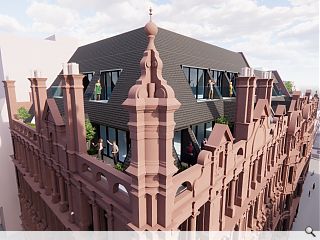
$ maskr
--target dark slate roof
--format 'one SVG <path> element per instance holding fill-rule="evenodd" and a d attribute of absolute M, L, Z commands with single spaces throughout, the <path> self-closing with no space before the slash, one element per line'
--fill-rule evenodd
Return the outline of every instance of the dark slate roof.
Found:
<path fill-rule="evenodd" d="M 276 84 L 278 88 L 283 94 L 284 95 L 288 97 L 290 97 L 290 94 L 286 88 L 279 74 L 276 70 L 273 70 L 272 72 L 275 79 L 277 79 L 277 84 Z"/>
<path fill-rule="evenodd" d="M 90 82 L 85 94 L 85 111 L 89 116 L 91 121 L 100 124 L 111 126 L 122 129 L 127 129 L 128 115 L 127 111 L 121 106 L 122 102 L 127 98 L 127 94 L 130 88 L 140 76 L 140 68 L 139 64 L 147 45 L 147 38 L 142 27 L 135 30 L 93 43 L 78 48 L 69 61 L 79 63 L 81 73 L 95 71 L 94 79 Z M 160 28 L 155 40 L 156 47 L 164 64 L 163 69 L 163 77 L 174 90 L 177 98 L 182 105 L 175 115 L 176 130 L 197 123 L 209 121 L 223 113 L 224 115 L 224 103 L 216 102 L 217 106 L 211 102 L 197 102 L 187 81 L 181 68 L 181 65 L 185 65 L 203 68 L 209 68 L 236 72 L 240 72 L 241 68 L 248 65 L 242 53 L 234 52 L 203 42 Z M 114 89 L 111 97 L 108 103 L 89 101 L 93 91 L 95 82 L 99 77 L 101 70 L 110 70 L 112 69 L 122 69 L 119 79 Z M 228 104 L 227 110 L 231 112 L 231 118 L 234 118 L 234 108 Z M 57 99 L 59 109 L 63 111 L 63 104 L 60 103 L 61 99 Z M 58 78 L 53 85 L 59 85 Z"/>

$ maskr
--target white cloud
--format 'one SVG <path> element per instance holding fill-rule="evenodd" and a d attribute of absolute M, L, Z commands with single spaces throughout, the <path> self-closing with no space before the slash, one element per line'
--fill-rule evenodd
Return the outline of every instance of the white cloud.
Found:
<path fill-rule="evenodd" d="M 19 31 L 24 31 L 25 29 L 15 18 L 5 15 L 0 14 L 0 31 L 10 32 Z"/>
<path fill-rule="evenodd" d="M 71 9 L 62 7 L 52 4 L 33 2 L 27 10 L 26 13 L 36 21 L 40 21 L 47 22 L 51 23 L 53 25 L 60 26 L 73 24 L 79 17 L 78 12 Z"/>
<path fill-rule="evenodd" d="M 78 38 L 83 44 L 98 40 L 143 26 L 148 20 L 148 9 L 151 5 L 154 10 L 153 20 L 161 27 L 232 50 L 244 52 L 252 66 L 277 69 L 284 80 L 294 80 L 297 86 L 302 86 L 307 80 L 317 82 L 319 74 L 318 65 L 319 37 L 318 33 L 319 23 L 318 10 L 319 6 L 318 0 L 289 0 L 288 6 L 274 7 L 268 7 L 253 0 L 204 0 L 200 1 L 188 0 L 171 0 L 163 2 L 152 0 L 137 1 L 95 0 L 57 0 L 52 3 L 33 1 L 27 10 L 27 14 L 33 22 L 31 31 L 39 33 L 54 33 L 67 34 Z M 24 28 L 13 18 L 3 20 L 0 15 L 0 29 L 4 26 L 16 30 Z M 11 24 L 1 24 L 6 21 Z"/>

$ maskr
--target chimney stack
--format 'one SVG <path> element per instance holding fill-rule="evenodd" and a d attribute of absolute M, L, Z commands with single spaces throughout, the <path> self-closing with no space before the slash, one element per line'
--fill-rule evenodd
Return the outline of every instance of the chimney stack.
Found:
<path fill-rule="evenodd" d="M 83 83 L 82 85 L 83 75 L 79 73 L 79 65 L 76 63 L 68 63 L 63 65 L 63 73 L 61 76 L 63 84 L 62 84 L 64 104 L 65 118 L 67 142 L 67 147 L 70 152 L 86 153 L 86 144 L 85 121 L 84 107 L 83 92 Z"/>
<path fill-rule="evenodd" d="M 45 104 L 45 103 L 47 99 L 47 95 L 46 82 L 47 78 L 43 78 L 40 76 L 40 72 L 38 70 L 34 70 L 31 77 L 27 79 L 31 82 L 31 92 L 32 100 L 34 107 L 35 114 L 36 130 L 39 134 L 42 128 L 41 123 L 42 125 L 42 117 Z"/>
<path fill-rule="evenodd" d="M 3 81 L 5 92 L 7 107 L 8 111 L 9 121 L 10 129 L 12 126 L 12 119 L 14 119 L 14 116 L 17 112 L 17 105 L 15 87 L 15 82 L 16 81 L 7 79 L 8 80 Z"/>
<path fill-rule="evenodd" d="M 237 109 L 236 110 L 236 118 L 235 135 L 237 139 L 247 139 L 251 130 L 253 120 L 254 100 L 254 95 L 256 84 L 256 79 L 254 76 L 254 72 L 252 68 L 246 68 L 241 69 L 241 76 L 236 79 L 236 88 L 237 92 L 236 105 Z"/>
<path fill-rule="evenodd" d="M 272 73 L 270 72 L 262 72 L 262 77 L 258 79 L 257 80 L 257 88 L 256 93 L 257 99 L 267 99 L 270 106 L 271 102 L 272 90 L 273 81 L 272 76 Z"/>

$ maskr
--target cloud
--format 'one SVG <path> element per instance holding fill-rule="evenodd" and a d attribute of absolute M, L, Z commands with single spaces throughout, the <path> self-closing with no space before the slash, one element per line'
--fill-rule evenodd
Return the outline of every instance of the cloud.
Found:
<path fill-rule="evenodd" d="M 15 18 L 5 15 L 0 14 L 0 31 L 11 32 L 19 31 L 23 31 L 25 30 L 24 26 L 21 25 Z"/>
<path fill-rule="evenodd" d="M 277 69 L 284 80 L 294 80 L 298 87 L 305 84 L 305 77 L 315 83 L 319 76 L 318 64 L 319 38 L 319 5 L 318 0 L 289 0 L 287 5 L 271 7 L 253 0 L 204 0 L 200 1 L 188 0 L 175 0 L 159 1 L 153 0 L 133 1 L 105 0 L 58 0 L 49 2 L 32 1 L 26 12 L 32 20 L 31 32 L 51 34 L 56 33 L 70 35 L 79 39 L 84 44 L 95 41 L 143 26 L 148 20 L 148 9 L 151 5 L 154 10 L 153 20 L 161 27 L 222 47 L 235 51 L 243 51 L 251 66 L 262 67 L 269 69 Z M 12 30 L 21 30 L 26 28 L 13 18 L 6 16 L 0 15 L 0 30 L 5 27 Z"/>

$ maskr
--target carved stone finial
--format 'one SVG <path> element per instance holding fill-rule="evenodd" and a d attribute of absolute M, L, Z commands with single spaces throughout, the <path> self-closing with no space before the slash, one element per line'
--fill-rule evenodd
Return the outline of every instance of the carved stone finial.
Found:
<path fill-rule="evenodd" d="M 152 9 L 150 5 L 149 11 L 150 21 L 152 21 Z"/>
<path fill-rule="evenodd" d="M 145 28 L 144 28 L 147 35 L 148 36 L 156 36 L 158 32 L 158 28 L 157 25 L 152 22 L 152 9 L 150 6 L 149 12 L 150 18 L 149 22 L 145 25 Z"/>

